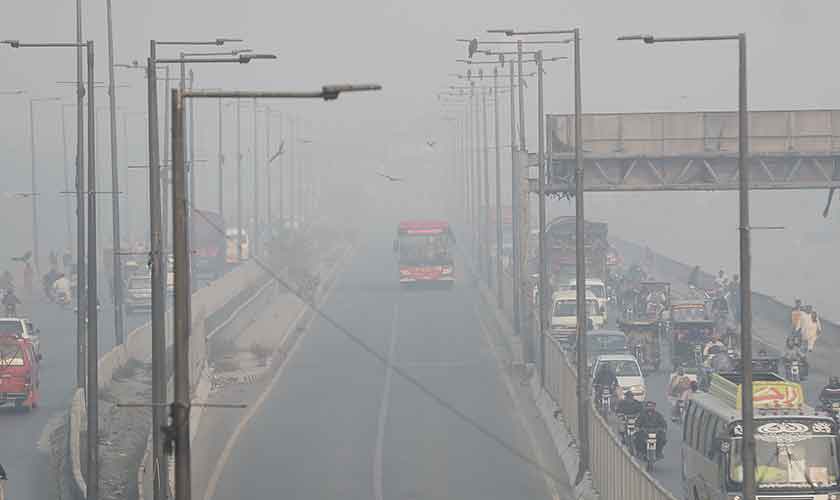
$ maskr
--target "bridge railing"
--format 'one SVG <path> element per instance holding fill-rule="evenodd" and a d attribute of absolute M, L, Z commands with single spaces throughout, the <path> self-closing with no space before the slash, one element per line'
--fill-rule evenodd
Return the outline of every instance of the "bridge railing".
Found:
<path fill-rule="evenodd" d="M 590 417 L 587 421 L 590 440 L 590 466 L 592 481 L 602 500 L 676 500 L 675 496 L 653 477 L 644 470 L 644 465 L 632 457 L 610 425 L 596 410 L 594 406 L 590 406 L 589 411 Z M 577 379 L 575 366 L 570 362 L 565 352 L 557 341 L 547 335 L 546 340 L 546 365 L 545 390 L 560 409 L 570 432 L 576 441 L 579 439 Z"/>

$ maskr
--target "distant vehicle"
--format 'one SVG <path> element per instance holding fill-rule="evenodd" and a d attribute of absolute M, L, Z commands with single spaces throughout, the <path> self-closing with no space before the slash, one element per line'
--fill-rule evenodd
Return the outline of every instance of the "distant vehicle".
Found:
<path fill-rule="evenodd" d="M 393 250 L 398 254 L 399 282 L 404 285 L 414 283 L 439 283 L 451 287 L 455 282 L 455 269 L 453 249 L 456 240 L 447 221 L 435 220 L 412 220 L 400 222 L 397 231 L 397 236 L 393 244 Z"/>
<path fill-rule="evenodd" d="M 0 318 L 0 338 L 12 337 L 19 338 L 29 341 L 34 347 L 36 352 L 40 352 L 40 340 L 39 338 L 40 330 L 34 327 L 32 321 L 26 318 L 10 317 L 5 318 Z"/>
<path fill-rule="evenodd" d="M 551 220 L 546 224 L 545 235 L 546 250 L 551 275 L 560 282 L 574 279 L 576 266 L 575 251 L 576 245 L 575 216 L 562 216 Z M 610 248 L 608 241 L 608 227 L 607 223 L 584 221 L 585 240 L 584 245 L 586 275 L 589 278 L 607 280 L 607 255 Z"/>
<path fill-rule="evenodd" d="M 12 405 L 16 408 L 30 410 L 38 406 L 40 399 L 40 387 L 39 366 L 41 357 L 29 340 L 14 336 L 0 335 L 0 405 Z"/>
<path fill-rule="evenodd" d="M 569 341 L 570 337 L 576 334 L 577 320 L 577 301 L 576 292 L 567 290 L 554 293 L 552 297 L 553 304 L 551 322 L 551 335 L 560 342 Z M 606 319 L 600 310 L 596 298 L 591 292 L 586 292 L 586 308 L 589 321 L 591 321 L 593 329 L 599 329 L 603 327 Z"/>
<path fill-rule="evenodd" d="M 591 368 L 594 361 L 598 356 L 614 354 L 628 354 L 627 349 L 627 339 L 623 332 L 615 330 L 595 330 L 587 332 L 586 336 L 587 346 L 587 368 Z"/>
<path fill-rule="evenodd" d="M 757 499 L 831 499 L 840 496 L 840 466 L 838 462 L 838 444 L 837 425 L 830 413 L 815 410 L 805 404 L 803 388 L 800 384 L 784 380 L 776 374 L 754 372 L 753 393 Z M 736 498 L 742 495 L 743 468 L 742 463 L 743 435 L 741 401 L 742 386 L 739 374 L 713 374 L 709 392 L 700 391 L 690 395 L 685 411 L 682 445 L 684 498 Z"/>
<path fill-rule="evenodd" d="M 151 275 L 135 275 L 129 278 L 128 282 L 126 298 L 126 312 L 130 314 L 144 310 L 151 310 L 152 304 L 152 290 Z"/>
<path fill-rule="evenodd" d="M 192 219 L 194 225 L 192 246 L 193 252 L 191 260 L 195 277 L 199 279 L 208 279 L 212 280 L 224 273 L 226 260 L 227 244 L 225 237 L 221 230 L 224 226 L 224 220 L 221 215 L 215 212 L 196 210 L 196 214 Z"/>
<path fill-rule="evenodd" d="M 628 391 L 632 392 L 636 400 L 640 401 L 644 401 L 646 397 L 646 386 L 644 378 L 638 363 L 634 356 L 627 354 L 604 354 L 596 357 L 591 370 L 592 374 L 598 373 L 599 368 L 604 364 L 608 364 L 613 370 L 616 376 L 622 394 Z"/>
<path fill-rule="evenodd" d="M 237 228 L 228 228 L 226 231 L 226 262 L 229 264 L 235 264 L 239 262 L 239 254 L 237 251 L 237 241 L 239 241 L 239 234 Z M 250 256 L 250 250 L 248 234 L 245 229 L 242 229 L 241 236 L 241 257 L 243 261 L 248 260 Z"/>
<path fill-rule="evenodd" d="M 606 308 L 608 299 L 605 282 L 600 279 L 593 279 L 587 278 L 585 281 L 585 288 L 587 292 L 591 292 L 595 297 L 605 316 L 606 314 Z M 577 280 L 570 280 L 567 287 L 571 290 L 575 290 L 577 285 Z"/>

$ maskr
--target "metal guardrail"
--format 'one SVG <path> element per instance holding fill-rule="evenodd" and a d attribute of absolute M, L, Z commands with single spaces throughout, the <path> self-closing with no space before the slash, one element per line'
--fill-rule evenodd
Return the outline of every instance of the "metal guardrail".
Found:
<path fill-rule="evenodd" d="M 590 467 L 593 484 L 602 500 L 676 500 L 675 496 L 653 477 L 644 470 L 644 465 L 634 459 L 610 426 L 592 406 L 589 413 L 593 417 L 588 419 L 590 442 Z M 546 340 L 546 365 L 545 390 L 561 410 L 570 432 L 575 439 L 579 437 L 578 420 L 578 403 L 576 370 L 557 341 L 547 335 Z"/>

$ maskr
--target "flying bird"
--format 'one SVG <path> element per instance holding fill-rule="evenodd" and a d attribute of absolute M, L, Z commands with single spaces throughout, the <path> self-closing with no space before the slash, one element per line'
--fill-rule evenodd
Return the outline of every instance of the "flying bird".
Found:
<path fill-rule="evenodd" d="M 386 173 L 377 172 L 377 176 L 378 175 L 387 179 L 392 182 L 400 182 L 404 180 L 404 178 L 398 177 L 393 176 L 385 174 Z"/>
<path fill-rule="evenodd" d="M 271 162 L 284 153 L 284 144 L 285 144 L 282 140 L 281 142 L 278 149 L 278 150 L 269 160 L 269 162 Z"/>

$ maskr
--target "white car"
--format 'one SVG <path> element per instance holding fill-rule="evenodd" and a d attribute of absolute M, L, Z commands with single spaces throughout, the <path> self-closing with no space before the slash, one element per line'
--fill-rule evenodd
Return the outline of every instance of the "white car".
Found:
<path fill-rule="evenodd" d="M 598 373 L 599 368 L 605 364 L 610 365 L 614 372 L 621 388 L 621 394 L 627 391 L 631 391 L 637 401 L 644 401 L 646 397 L 646 385 L 639 364 L 634 356 L 627 354 L 607 354 L 598 356 L 593 364 L 592 372 L 593 376 Z"/>
<path fill-rule="evenodd" d="M 551 333 L 555 338 L 571 335 L 576 331 L 577 319 L 576 315 L 577 311 L 577 300 L 575 291 L 565 290 L 563 291 L 555 292 L 552 297 L 552 302 Z M 603 328 L 606 322 L 606 318 L 600 308 L 595 297 L 592 293 L 586 292 L 586 302 L 587 314 L 592 323 L 593 329 L 599 329 Z"/>
<path fill-rule="evenodd" d="M 10 336 L 25 339 L 31 342 L 36 353 L 40 353 L 39 329 L 35 328 L 31 320 L 24 318 L 8 318 L 0 318 L 0 336 Z"/>

